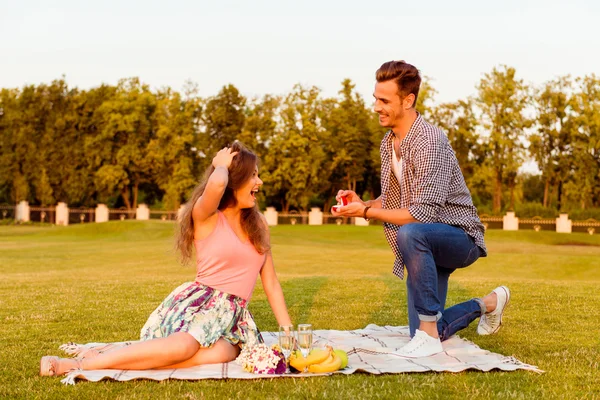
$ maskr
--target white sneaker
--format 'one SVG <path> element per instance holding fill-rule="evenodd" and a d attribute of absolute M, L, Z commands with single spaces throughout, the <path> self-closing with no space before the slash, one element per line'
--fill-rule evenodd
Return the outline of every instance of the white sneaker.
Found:
<path fill-rule="evenodd" d="M 496 333 L 499 330 L 502 323 L 502 316 L 505 309 L 509 302 L 510 296 L 510 290 L 505 286 L 500 286 L 492 291 L 497 294 L 497 301 L 496 308 L 492 311 L 481 316 L 477 329 L 477 333 L 480 335 L 488 335 Z"/>
<path fill-rule="evenodd" d="M 415 335 L 408 344 L 407 344 L 394 354 L 410 358 L 425 357 L 430 356 L 442 352 L 443 350 L 441 342 L 439 338 L 433 338 L 423 331 L 417 329 Z"/>

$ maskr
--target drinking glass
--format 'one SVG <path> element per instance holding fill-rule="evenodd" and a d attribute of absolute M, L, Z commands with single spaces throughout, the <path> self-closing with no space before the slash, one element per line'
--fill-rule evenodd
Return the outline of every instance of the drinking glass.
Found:
<path fill-rule="evenodd" d="M 313 337 L 312 328 L 312 324 L 299 324 L 297 329 L 298 341 L 298 345 L 300 349 L 303 356 L 307 357 L 309 353 L 312 348 Z"/>
<path fill-rule="evenodd" d="M 279 345 L 286 360 L 288 359 L 293 349 L 294 345 L 294 332 L 293 325 L 284 325 L 279 327 Z"/>

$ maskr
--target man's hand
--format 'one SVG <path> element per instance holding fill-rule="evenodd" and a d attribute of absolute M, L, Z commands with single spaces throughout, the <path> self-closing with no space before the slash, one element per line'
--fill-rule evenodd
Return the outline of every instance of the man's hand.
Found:
<path fill-rule="evenodd" d="M 339 190 L 336 196 L 336 199 L 338 203 L 342 203 L 341 201 L 341 197 L 346 197 L 348 201 L 348 203 L 357 202 L 358 202 L 364 205 L 364 203 L 361 199 L 354 191 L 348 190 Z"/>
<path fill-rule="evenodd" d="M 363 217 L 364 213 L 365 206 L 363 202 L 354 194 L 358 199 L 360 201 L 351 202 L 345 206 L 340 206 L 332 209 L 332 215 L 336 216 L 351 217 Z"/>

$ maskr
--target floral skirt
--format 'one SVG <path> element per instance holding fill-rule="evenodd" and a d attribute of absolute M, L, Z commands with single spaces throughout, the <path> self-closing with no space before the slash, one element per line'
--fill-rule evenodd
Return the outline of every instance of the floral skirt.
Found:
<path fill-rule="evenodd" d="M 246 307 L 247 301 L 237 296 L 223 292 L 196 282 L 188 282 L 183 284 L 170 293 L 167 297 L 150 316 L 141 331 L 141 340 L 148 340 L 156 338 L 166 337 L 176 332 L 186 332 L 193 336 L 202 347 L 210 347 L 221 337 L 233 345 L 252 345 L 264 342 L 251 314 Z"/>

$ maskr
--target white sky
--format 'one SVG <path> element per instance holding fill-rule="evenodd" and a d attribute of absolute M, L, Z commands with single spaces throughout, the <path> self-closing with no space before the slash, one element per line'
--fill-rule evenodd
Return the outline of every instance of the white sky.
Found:
<path fill-rule="evenodd" d="M 154 88 L 167 85 L 179 91 L 188 78 L 199 84 L 201 96 L 215 95 L 224 84 L 232 83 L 247 96 L 288 93 L 297 82 L 320 87 L 326 97 L 336 95 L 343 78 L 350 77 L 370 105 L 375 70 L 385 61 L 403 59 L 417 66 L 438 91 L 436 102 L 453 101 L 476 93 L 475 86 L 484 74 L 500 64 L 513 66 L 525 81 L 538 84 L 560 75 L 583 76 L 600 70 L 600 2 L 572 0 L 568 2 L 513 0 L 498 2 L 476 1 L 374 2 L 346 0 L 267 1 L 263 0 L 179 1 L 54 1 L 0 0 L 0 87 L 20 87 L 26 84 L 48 83 L 64 74 L 69 85 L 86 89 L 103 83 L 116 84 L 120 78 L 137 76 Z"/>

